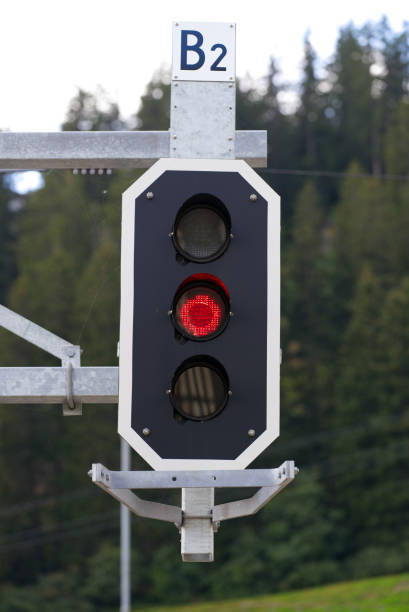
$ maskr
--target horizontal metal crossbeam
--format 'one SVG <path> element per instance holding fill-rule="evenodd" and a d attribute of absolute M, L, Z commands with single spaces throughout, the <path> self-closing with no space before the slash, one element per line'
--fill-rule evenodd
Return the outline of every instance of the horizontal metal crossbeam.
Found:
<path fill-rule="evenodd" d="M 265 487 L 280 486 L 285 479 L 294 477 L 294 462 L 287 461 L 278 468 L 268 469 L 197 471 L 111 471 L 102 464 L 92 464 L 94 482 L 103 482 L 106 487 L 114 489 L 165 489 L 210 487 L 214 488 L 249 487 Z"/>
<path fill-rule="evenodd" d="M 90 132 L 82 131 L 66 132 L 4 132 L 0 133 L 0 168 L 18 170 L 64 169 L 135 168 L 147 168 L 160 158 L 170 157 L 170 134 L 166 131 L 128 131 Z M 253 167 L 267 167 L 267 134 L 265 130 L 235 131 L 235 158 L 244 160 Z"/>
<path fill-rule="evenodd" d="M 0 372 L 0 404 L 61 404 L 66 402 L 67 396 L 67 371 L 65 367 L 1 367 Z M 72 396 L 75 403 L 94 404 L 110 404 L 118 402 L 118 367 L 72 367 Z"/>

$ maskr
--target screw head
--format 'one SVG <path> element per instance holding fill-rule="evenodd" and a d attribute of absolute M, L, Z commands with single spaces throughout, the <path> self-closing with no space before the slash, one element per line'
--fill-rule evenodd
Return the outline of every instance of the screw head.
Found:
<path fill-rule="evenodd" d="M 150 191 L 146 193 L 146 197 L 148 200 L 152 200 L 154 197 L 154 193 Z"/>
<path fill-rule="evenodd" d="M 145 427 L 146 428 L 143 428 L 142 432 L 145 437 L 149 436 L 151 432 L 149 428 Z"/>
<path fill-rule="evenodd" d="M 249 429 L 248 432 L 248 436 L 252 438 L 255 437 L 256 433 L 254 429 Z"/>
<path fill-rule="evenodd" d="M 254 193 L 253 192 L 250 196 L 250 201 L 254 202 L 258 200 L 256 199 L 258 199 L 256 194 Z"/>

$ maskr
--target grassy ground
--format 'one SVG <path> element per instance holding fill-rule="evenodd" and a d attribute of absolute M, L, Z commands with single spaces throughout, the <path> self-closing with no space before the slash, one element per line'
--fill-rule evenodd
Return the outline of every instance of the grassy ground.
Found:
<path fill-rule="evenodd" d="M 409 612 L 409 573 L 396 576 L 390 576 L 343 583 L 275 595 L 202 604 L 192 604 L 180 606 L 151 607 L 148 612 L 306 612 Z"/>

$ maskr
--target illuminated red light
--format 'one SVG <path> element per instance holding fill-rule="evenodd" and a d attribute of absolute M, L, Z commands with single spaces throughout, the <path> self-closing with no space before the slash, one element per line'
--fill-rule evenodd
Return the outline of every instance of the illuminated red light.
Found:
<path fill-rule="evenodd" d="M 218 303 L 211 295 L 202 291 L 193 297 L 187 299 L 180 308 L 179 317 L 180 325 L 191 335 L 197 337 L 203 337 L 212 334 L 217 331 L 222 321 L 223 316 L 222 309 Z"/>
<path fill-rule="evenodd" d="M 190 276 L 181 283 L 175 295 L 172 310 L 173 321 L 176 328 L 182 336 L 195 340 L 205 340 L 213 338 L 223 331 L 227 324 L 229 319 L 230 301 L 227 289 L 220 279 L 212 275 L 200 273 Z"/>

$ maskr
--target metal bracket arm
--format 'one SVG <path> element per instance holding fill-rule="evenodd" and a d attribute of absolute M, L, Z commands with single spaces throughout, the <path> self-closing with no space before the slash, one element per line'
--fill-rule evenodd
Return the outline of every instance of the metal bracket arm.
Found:
<path fill-rule="evenodd" d="M 256 514 L 265 505 L 291 482 L 294 478 L 285 478 L 280 485 L 277 485 L 273 487 L 261 487 L 254 495 L 249 498 L 217 505 L 213 508 L 213 522 L 217 524 L 221 521 Z"/>
<path fill-rule="evenodd" d="M 115 499 L 126 506 L 132 512 L 136 515 L 145 518 L 150 518 L 174 523 L 179 528 L 182 523 L 182 512 L 179 507 L 161 503 L 144 500 L 137 496 L 128 489 L 116 489 L 108 486 L 109 478 L 108 471 L 100 464 L 93 464 L 92 469 L 89 473 L 94 483 L 109 494 Z"/>
<path fill-rule="evenodd" d="M 112 471 L 99 463 L 93 464 L 89 474 L 95 484 L 103 489 L 113 497 L 125 505 L 138 516 L 173 522 L 179 527 L 188 519 L 197 520 L 211 520 L 216 531 L 221 521 L 253 514 L 257 512 L 282 490 L 293 481 L 299 470 L 295 466 L 293 460 L 287 460 L 280 467 L 272 469 L 201 471 L 171 472 L 163 471 Z M 256 493 L 249 498 L 213 506 L 210 513 L 202 514 L 187 514 L 177 507 L 143 500 L 132 493 L 129 489 L 173 489 L 180 488 L 185 489 L 241 487 L 256 487 L 260 487 Z"/>

